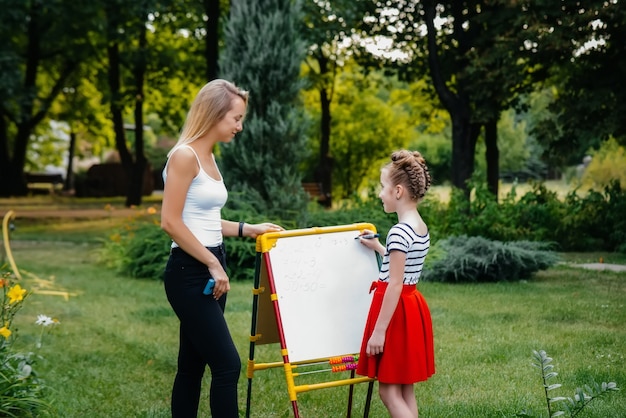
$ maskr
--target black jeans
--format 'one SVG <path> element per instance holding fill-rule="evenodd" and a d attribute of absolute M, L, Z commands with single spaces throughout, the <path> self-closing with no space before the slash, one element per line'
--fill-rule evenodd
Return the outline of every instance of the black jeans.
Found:
<path fill-rule="evenodd" d="M 208 267 L 179 248 L 173 248 L 165 269 L 164 280 L 165 291 L 169 302 L 180 321 L 180 334 L 178 368 L 173 387 L 171 405 L 173 418 L 197 417 L 202 379 L 207 364 L 211 371 L 210 405 L 212 418 L 238 418 L 237 385 L 241 368 L 241 360 L 232 339 L 223 314 L 226 302 L 226 293 L 217 302 L 212 295 L 203 295 L 203 290 L 210 276 Z M 217 257 L 225 269 L 226 265 L 224 246 L 208 248 Z"/>

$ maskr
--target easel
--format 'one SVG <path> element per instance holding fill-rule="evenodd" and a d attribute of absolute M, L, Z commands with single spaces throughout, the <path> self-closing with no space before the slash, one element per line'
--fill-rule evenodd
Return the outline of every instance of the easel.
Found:
<path fill-rule="evenodd" d="M 296 418 L 300 417 L 297 401 L 298 393 L 319 389 L 350 385 L 346 417 L 351 417 L 354 385 L 367 382 L 368 386 L 364 416 L 368 418 L 374 382 L 373 378 L 355 377 L 356 360 L 353 355 L 360 350 L 362 327 L 354 328 L 359 335 L 340 336 L 335 339 L 321 338 L 316 342 L 347 338 L 337 344 L 338 351 L 350 347 L 352 353 L 336 352 L 329 356 L 315 357 L 317 350 L 309 348 L 312 344 L 293 350 L 288 349 L 289 332 L 294 333 L 293 321 L 286 323 L 290 309 L 289 300 L 302 294 L 317 296 L 334 292 L 333 287 L 353 280 L 355 298 L 349 299 L 347 305 L 358 299 L 355 314 L 365 321 L 370 300 L 367 296 L 368 284 L 378 276 L 379 263 L 376 253 L 367 249 L 354 239 L 363 229 L 376 230 L 372 224 L 361 223 L 332 227 L 321 227 L 264 234 L 257 238 L 250 348 L 247 372 L 248 382 L 246 417 L 250 417 L 252 382 L 254 372 L 284 366 L 288 395 Z M 295 378 L 305 373 L 297 373 L 295 369 L 323 364 L 335 365 L 330 370 L 350 371 L 350 377 L 342 379 L 296 386 Z M 341 274 L 341 281 L 329 282 L 328 286 L 320 282 L 320 269 L 331 268 L 323 263 L 330 253 L 335 259 L 335 265 L 354 269 L 357 277 L 346 279 L 350 274 Z M 280 343 L 282 362 L 254 363 L 255 344 Z M 307 315 L 298 315 L 298 319 L 306 325 Z M 298 342 L 303 338 L 294 338 L 291 343 Z M 319 370 L 308 373 L 317 373 L 329 370 Z M 287 252 L 277 257 L 276 252 Z M 308 333 L 300 335 L 311 337 Z M 301 245 L 305 251 L 299 251 Z"/>

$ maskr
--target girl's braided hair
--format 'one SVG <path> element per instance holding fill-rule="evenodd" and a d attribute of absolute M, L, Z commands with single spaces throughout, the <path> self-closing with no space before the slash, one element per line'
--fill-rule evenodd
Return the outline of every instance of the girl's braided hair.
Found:
<path fill-rule="evenodd" d="M 393 184 L 400 184 L 406 187 L 410 193 L 411 199 L 415 201 L 421 200 L 431 185 L 431 179 L 426 162 L 421 153 L 417 151 L 400 150 L 391 153 L 391 162 L 386 166 L 389 170 L 389 177 Z"/>

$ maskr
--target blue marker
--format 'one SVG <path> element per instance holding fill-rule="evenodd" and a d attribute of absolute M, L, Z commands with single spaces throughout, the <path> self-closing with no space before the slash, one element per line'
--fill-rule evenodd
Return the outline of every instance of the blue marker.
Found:
<path fill-rule="evenodd" d="M 369 239 L 378 238 L 379 236 L 378 232 L 373 234 L 369 234 L 361 235 L 354 238 L 357 239 L 362 238 L 365 239 Z"/>

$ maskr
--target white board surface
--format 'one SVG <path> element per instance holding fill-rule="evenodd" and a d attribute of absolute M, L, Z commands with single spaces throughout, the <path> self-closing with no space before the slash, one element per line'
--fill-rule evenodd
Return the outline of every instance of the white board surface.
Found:
<path fill-rule="evenodd" d="M 371 300 L 369 291 L 371 282 L 377 280 L 379 268 L 376 253 L 368 249 L 354 238 L 360 233 L 356 230 L 279 238 L 269 253 L 271 268 L 281 320 L 290 362 L 304 361 L 358 353 Z"/>

